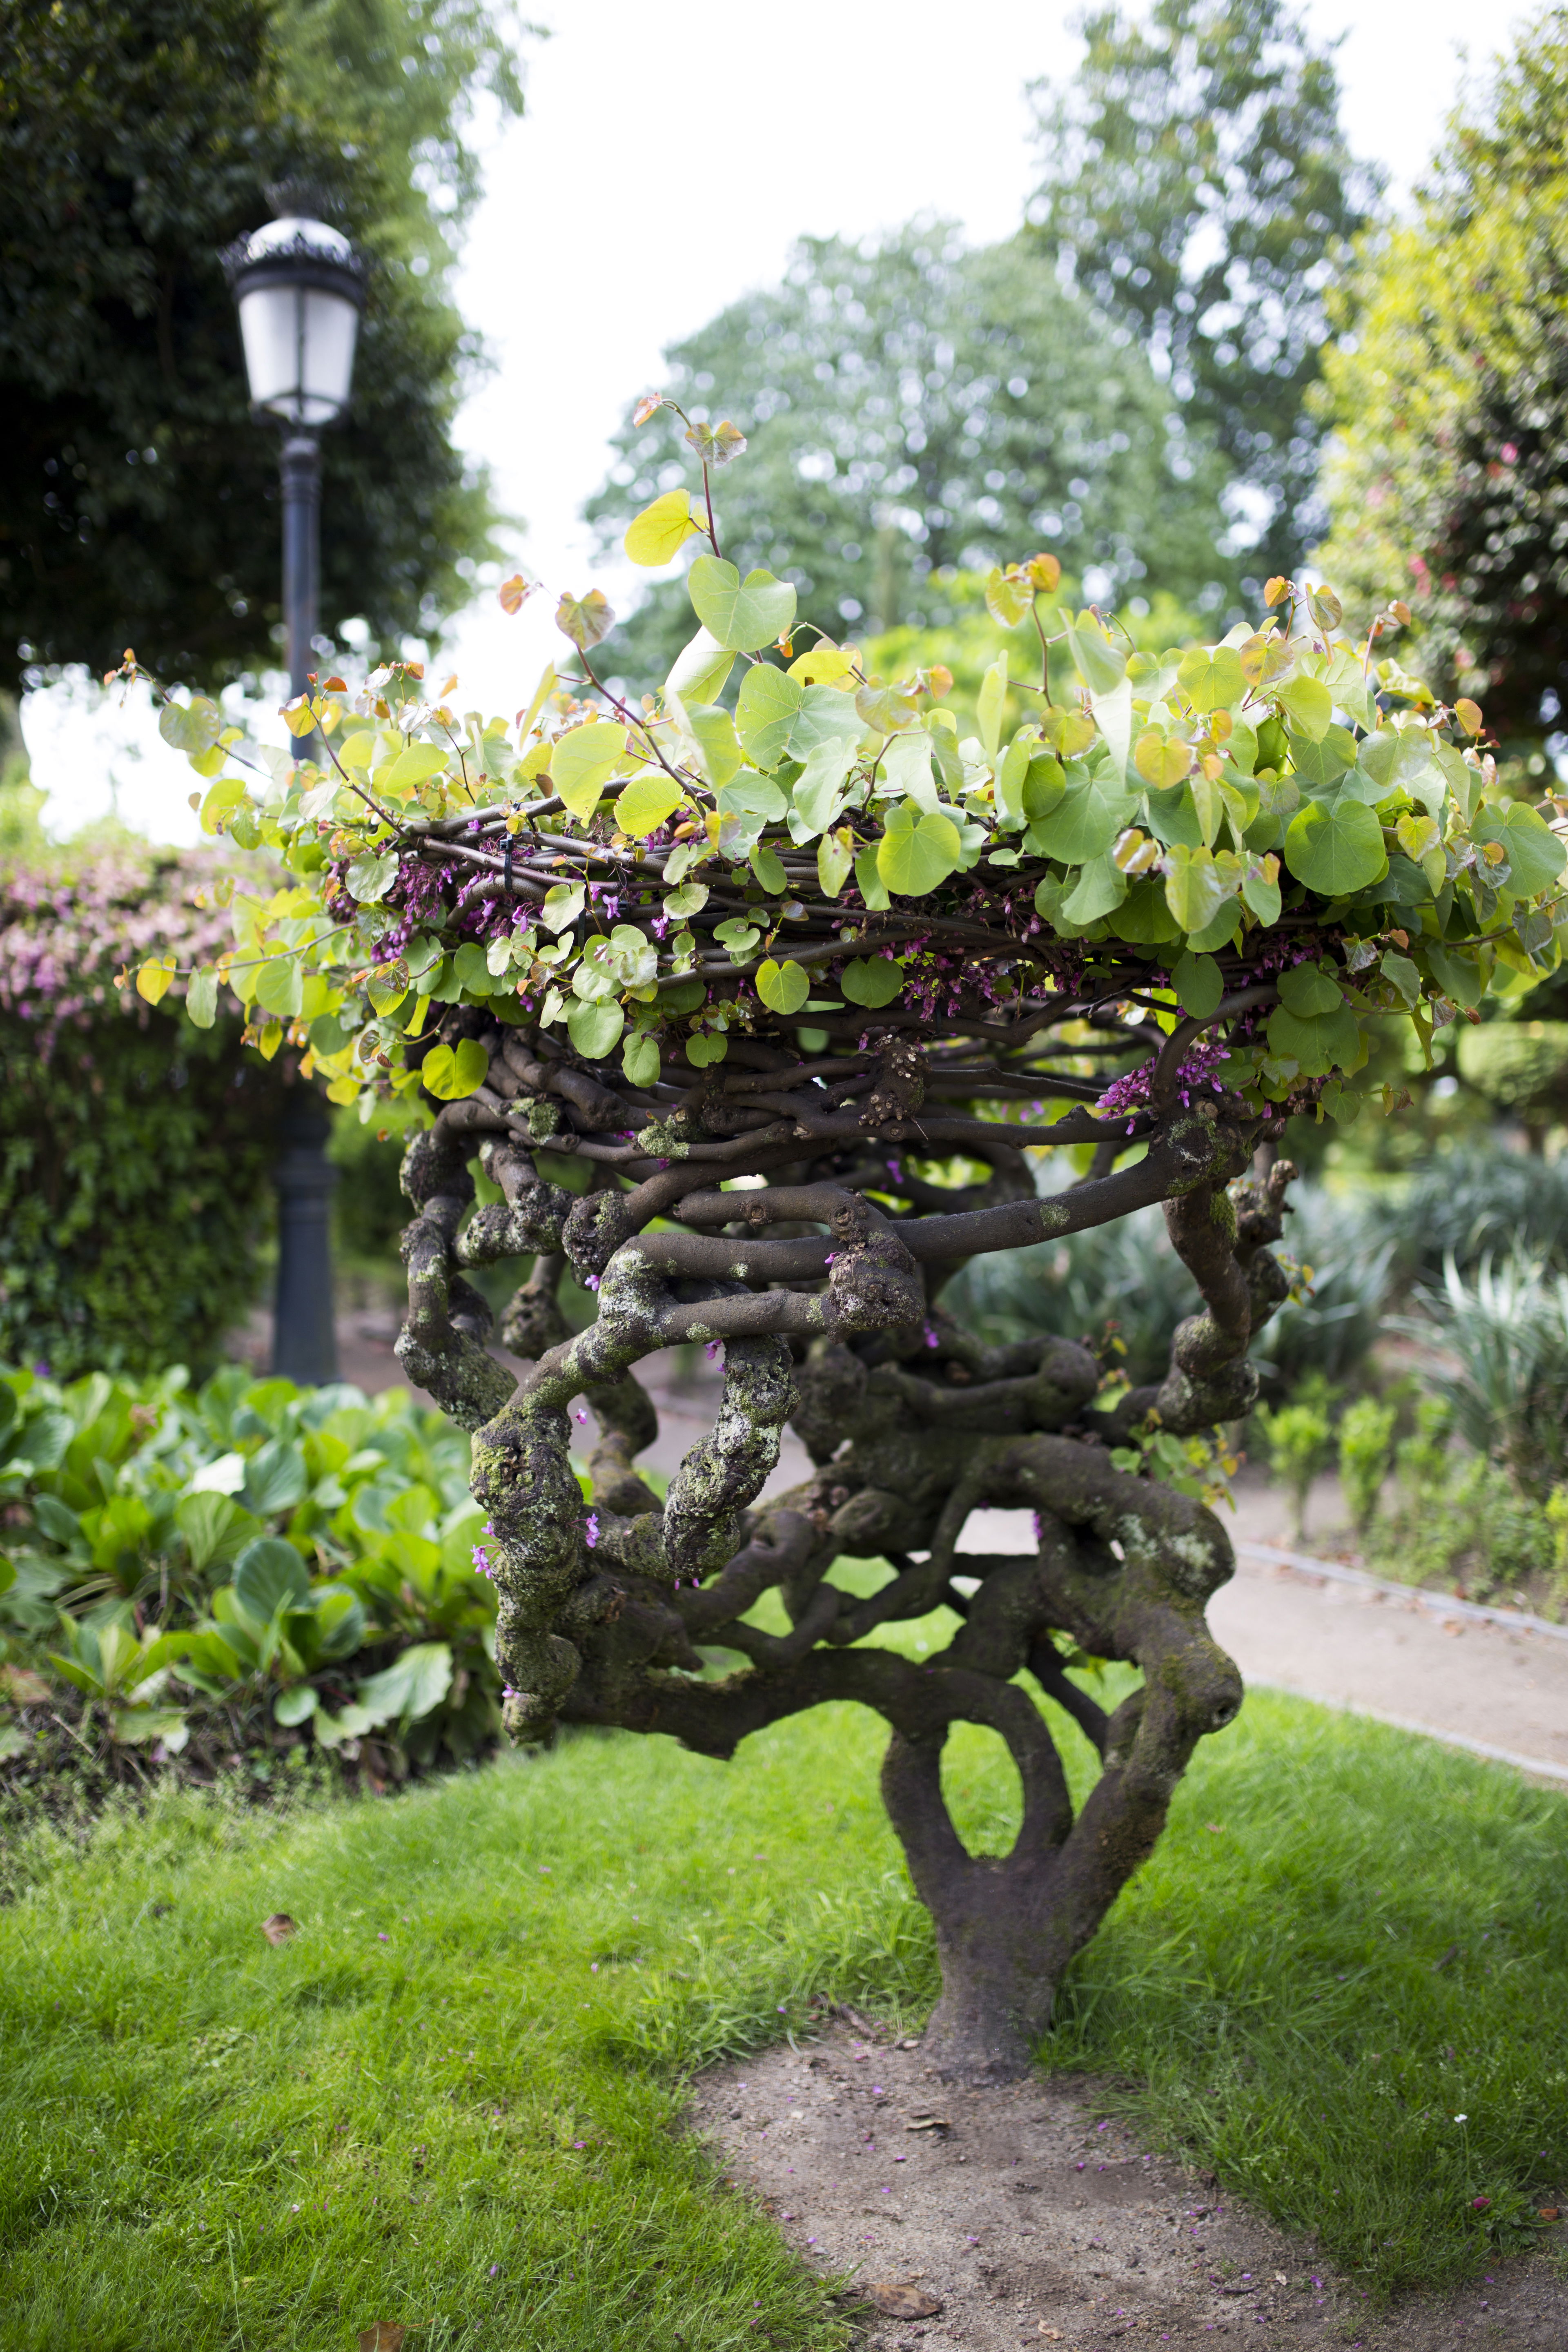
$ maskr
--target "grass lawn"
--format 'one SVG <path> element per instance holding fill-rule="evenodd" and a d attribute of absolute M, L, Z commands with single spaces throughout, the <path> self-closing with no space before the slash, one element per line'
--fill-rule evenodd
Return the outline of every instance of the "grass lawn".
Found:
<path fill-rule="evenodd" d="M 672 2129 L 681 2070 L 801 2025 L 814 1992 L 915 2020 L 935 1990 L 930 1942 L 875 1793 L 880 1727 L 843 1707 L 761 1735 L 728 1768 L 685 1755 L 667 1740 L 592 1737 L 382 1801 L 308 1803 L 279 1818 L 178 1794 L 105 1822 L 86 1852 L 43 1833 L 11 1842 L 12 1902 L 0 1911 L 0 2347 L 117 2352 L 340 2352 L 377 2318 L 410 2325 L 409 2352 L 458 2346 L 602 2352 L 837 2345 L 846 2325 L 752 2211 Z M 1162 1849 L 1075 1969 L 1047 2063 L 1108 2070 L 1145 2120 L 1278 2215 L 1311 2225 L 1370 2290 L 1442 2283 L 1510 2243 L 1528 2192 L 1568 2173 L 1568 1801 L 1432 1745 L 1265 1693 L 1197 1756 Z M 997 1745 L 978 1732 L 955 1743 L 950 1785 L 972 1843 L 1006 1835 L 1016 1792 Z M 274 1948 L 258 1922 L 280 1909 L 300 1929 Z"/>

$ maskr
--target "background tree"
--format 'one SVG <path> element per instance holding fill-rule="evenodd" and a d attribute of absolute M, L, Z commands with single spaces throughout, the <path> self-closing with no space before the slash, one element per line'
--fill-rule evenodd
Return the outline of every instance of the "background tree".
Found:
<path fill-rule="evenodd" d="M 726 548 L 741 565 L 779 568 L 816 611 L 858 632 L 947 625 L 958 607 L 948 575 L 956 566 L 986 566 L 1027 541 L 1047 541 L 1097 601 L 1126 599 L 1153 578 L 1187 604 L 1212 608 L 1234 583 L 1215 547 L 1226 527 L 1217 499 L 1224 471 L 1152 375 L 1126 327 L 1108 324 L 1018 240 L 967 253 L 947 225 L 915 223 L 875 248 L 837 239 L 803 240 L 782 288 L 744 298 L 665 355 L 669 393 L 689 414 L 707 415 L 715 385 L 750 442 L 746 466 L 726 484 Z M 609 669 L 646 686 L 661 682 L 690 626 L 684 585 L 674 580 L 656 585 L 604 652 Z M 618 435 L 619 462 L 586 512 L 606 528 L 684 470 L 680 423 L 667 410 L 647 432 Z"/>
<path fill-rule="evenodd" d="M 210 685 L 276 660 L 279 526 L 274 446 L 250 420 L 236 317 L 217 256 L 224 243 L 270 216 L 279 181 L 304 182 L 374 258 L 349 420 L 324 438 L 325 493 L 334 522 L 323 543 L 322 626 L 363 616 L 377 637 L 428 629 L 468 593 L 452 549 L 483 552 L 490 509 L 482 478 L 451 445 L 450 422 L 478 351 L 445 294 L 445 273 L 475 182 L 461 131 L 478 91 L 517 110 L 516 17 L 466 0 L 21 0 L 0 17 L 0 424 L 8 457 L 0 488 L 0 684 L 62 661 L 110 668 L 132 642 L 164 672 Z"/>
<path fill-rule="evenodd" d="M 1029 211 L 1040 245 L 1107 314 L 1131 325 L 1195 436 L 1212 436 L 1234 474 L 1233 514 L 1258 535 L 1246 556 L 1250 575 L 1291 574 L 1321 526 L 1312 506 L 1322 428 L 1305 405 L 1327 331 L 1323 300 L 1339 247 L 1364 226 L 1380 190 L 1379 173 L 1352 159 L 1338 122 L 1338 83 L 1331 49 L 1312 42 L 1299 14 L 1280 0 L 1158 0 L 1146 19 L 1107 6 L 1084 18 L 1087 55 L 1070 86 L 1033 85 L 1046 176 Z"/>
<path fill-rule="evenodd" d="M 1528 26 L 1472 117 L 1457 117 L 1414 221 L 1371 244 L 1342 299 L 1343 336 L 1328 355 L 1322 413 L 1336 435 L 1326 476 L 1332 530 L 1320 559 L 1366 609 L 1394 586 L 1424 625 L 1423 661 L 1449 690 L 1480 696 L 1491 728 L 1504 737 L 1535 739 L 1535 770 L 1544 768 L 1538 743 L 1568 700 L 1568 15 L 1554 7 Z"/>

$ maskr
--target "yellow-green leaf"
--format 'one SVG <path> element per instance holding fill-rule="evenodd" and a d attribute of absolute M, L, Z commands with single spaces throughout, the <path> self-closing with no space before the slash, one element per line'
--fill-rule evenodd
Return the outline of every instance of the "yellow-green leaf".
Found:
<path fill-rule="evenodd" d="M 568 593 L 561 596 L 555 615 L 557 627 L 579 648 L 585 651 L 602 641 L 614 625 L 615 614 L 602 592 L 595 588 L 580 600 Z"/>
<path fill-rule="evenodd" d="M 896 896 L 918 896 L 929 893 L 960 865 L 962 839 L 952 820 L 940 813 L 921 812 L 914 802 L 904 800 L 890 813 L 877 855 L 878 872 L 886 887 Z"/>
<path fill-rule="evenodd" d="M 683 488 L 669 491 L 643 509 L 629 524 L 624 537 L 625 551 L 629 559 L 642 567 L 655 568 L 666 564 L 701 527 L 692 516 L 689 492 Z"/>
<path fill-rule="evenodd" d="M 688 575 L 688 588 L 696 614 L 721 646 L 737 653 L 758 650 L 784 634 L 795 615 L 796 593 L 793 585 L 780 581 L 765 570 L 755 569 L 742 581 L 734 564 L 707 554 L 695 560 Z"/>
<path fill-rule="evenodd" d="M 819 885 L 825 897 L 830 899 L 837 898 L 845 886 L 853 860 L 853 837 L 847 826 L 835 833 L 825 834 L 818 842 L 816 856 Z"/>
<path fill-rule="evenodd" d="M 572 730 L 557 740 L 551 756 L 550 772 L 554 790 L 574 816 L 585 824 L 590 818 L 626 749 L 625 730 L 617 723 L 596 719 Z"/>
<path fill-rule="evenodd" d="M 1035 585 L 1018 566 L 1009 566 L 1005 571 L 994 566 L 987 575 L 984 586 L 984 600 L 988 612 L 1003 627 L 1013 628 L 1026 616 L 1033 603 Z"/>
<path fill-rule="evenodd" d="M 215 969 L 204 968 L 193 972 L 187 987 L 186 999 L 187 1012 L 194 1024 L 202 1029 L 211 1028 L 215 1024 L 217 998 L 217 976 Z"/>
<path fill-rule="evenodd" d="M 1167 850 L 1166 902 L 1174 919 L 1188 936 L 1201 933 L 1218 912 L 1226 896 L 1224 880 L 1208 848 L 1173 845 Z"/>
<path fill-rule="evenodd" d="M 755 982 L 759 997 L 769 1009 L 783 1015 L 793 1014 L 805 1003 L 809 993 L 809 979 L 804 968 L 792 959 L 781 963 L 769 957 L 757 969 Z"/>
<path fill-rule="evenodd" d="M 601 1059 L 607 1055 L 620 1040 L 625 1024 L 625 1016 L 620 1003 L 607 1000 L 593 1002 L 575 1000 L 567 1011 L 567 1028 L 574 1048 L 590 1059 Z"/>
<path fill-rule="evenodd" d="M 1147 782 L 1157 788 L 1170 788 L 1182 782 L 1192 771 L 1194 756 L 1193 746 L 1178 740 L 1166 738 L 1155 730 L 1150 730 L 1139 738 L 1134 753 L 1134 762 L 1138 772 Z"/>
<path fill-rule="evenodd" d="M 637 778 L 623 790 L 615 804 L 616 822 L 623 833 L 645 839 L 664 824 L 684 798 L 680 786 L 660 773 Z"/>
<path fill-rule="evenodd" d="M 225 776 L 215 782 L 203 800 L 200 814 L 200 823 L 205 833 L 215 836 L 221 822 L 246 801 L 247 792 L 244 780 L 232 776 Z"/>
<path fill-rule="evenodd" d="M 1333 703 L 1330 689 L 1319 679 L 1300 676 L 1287 680 L 1274 688 L 1275 696 L 1287 713 L 1294 729 L 1312 741 L 1322 741 L 1331 722 Z"/>
<path fill-rule="evenodd" d="M 1205 713 L 1243 699 L 1247 690 L 1247 682 L 1238 653 L 1232 646 L 1195 647 L 1182 658 L 1176 682 L 1195 710 Z"/>
<path fill-rule="evenodd" d="M 989 759 L 994 763 L 998 754 L 1003 711 L 1008 687 L 1008 655 L 1005 647 L 996 659 L 984 672 L 977 698 L 977 719 L 980 736 Z"/>
<path fill-rule="evenodd" d="M 446 769 L 449 755 L 447 749 L 426 742 L 410 744 L 375 772 L 374 782 L 381 793 L 411 791 Z"/>
<path fill-rule="evenodd" d="M 299 956 L 289 954 L 270 959 L 261 965 L 256 979 L 256 1001 L 267 1011 L 283 1019 L 294 1019 L 301 1012 L 303 987 Z"/>
<path fill-rule="evenodd" d="M 135 981 L 137 992 L 144 1000 L 153 1004 L 158 1003 L 167 992 L 176 971 L 176 961 L 171 955 L 144 961 L 136 969 Z"/>
<path fill-rule="evenodd" d="M 484 1081 L 489 1071 L 489 1055 L 483 1047 L 474 1039 L 462 1039 L 455 1049 L 440 1044 L 432 1048 L 420 1066 L 420 1080 L 426 1090 L 442 1101 L 450 1101 L 470 1097 Z"/>

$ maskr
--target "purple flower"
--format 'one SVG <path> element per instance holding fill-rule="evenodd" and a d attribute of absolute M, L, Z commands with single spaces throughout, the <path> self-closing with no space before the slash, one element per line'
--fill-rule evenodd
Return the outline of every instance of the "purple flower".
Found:
<path fill-rule="evenodd" d="M 707 1360 L 712 1361 L 718 1359 L 721 1353 L 722 1342 L 715 1339 L 706 1344 L 704 1351 Z"/>
<path fill-rule="evenodd" d="M 922 1336 L 924 1345 L 929 1349 L 935 1349 L 939 1343 L 938 1334 L 934 1326 L 928 1321 L 923 1325 Z"/>
<path fill-rule="evenodd" d="M 585 1520 L 585 1539 L 590 1548 L 595 1547 L 599 1540 L 600 1529 L 597 1513 L 590 1511 Z"/>

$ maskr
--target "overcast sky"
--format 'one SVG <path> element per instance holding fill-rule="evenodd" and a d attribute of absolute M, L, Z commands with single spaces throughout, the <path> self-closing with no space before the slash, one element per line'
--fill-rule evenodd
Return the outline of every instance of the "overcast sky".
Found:
<path fill-rule="evenodd" d="M 522 520 L 511 541 L 518 562 L 550 589 L 509 622 L 489 591 L 453 623 L 439 659 L 460 675 L 460 706 L 511 714 L 559 645 L 550 620 L 557 593 L 595 581 L 624 604 L 626 572 L 594 564 L 577 509 L 605 473 L 607 439 L 640 391 L 659 385 L 661 346 L 691 331 L 744 290 L 777 281 L 793 239 L 803 234 L 870 235 L 927 210 L 957 219 L 973 242 L 1001 238 L 1016 227 L 1037 175 L 1024 84 L 1070 76 L 1079 52 L 1063 0 L 844 1 L 806 18 L 757 6 L 694 15 L 627 0 L 528 0 L 553 33 L 529 54 L 529 116 L 489 141 L 486 194 L 472 224 L 456 290 L 495 364 L 459 417 L 459 439 L 491 466 L 500 506 Z M 1305 14 L 1321 37 L 1342 36 L 1343 120 L 1354 151 L 1386 165 L 1396 199 L 1420 176 L 1452 108 L 1522 13 L 1503 5 L 1479 30 L 1471 0 L 1306 1 Z M 110 805 L 154 838 L 193 838 L 189 767 L 160 742 L 145 709 L 110 705 L 84 680 L 28 698 L 23 721 L 51 830 L 63 834 Z"/>

